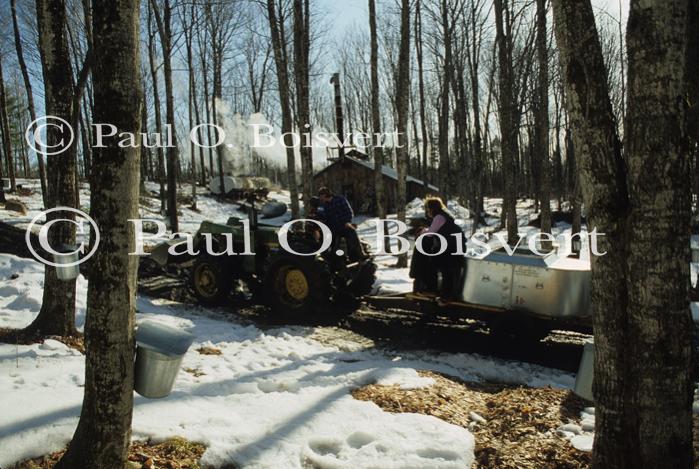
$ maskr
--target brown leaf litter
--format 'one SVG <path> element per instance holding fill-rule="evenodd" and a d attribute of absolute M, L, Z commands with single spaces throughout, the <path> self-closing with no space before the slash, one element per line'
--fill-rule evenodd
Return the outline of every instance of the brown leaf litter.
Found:
<path fill-rule="evenodd" d="M 192 442 L 176 437 L 157 444 L 149 441 L 137 441 L 132 443 L 129 452 L 126 469 L 201 469 L 199 462 L 205 450 L 205 446 L 199 443 Z M 45 456 L 26 460 L 15 465 L 10 469 L 52 469 L 63 455 L 64 450 Z"/>
<path fill-rule="evenodd" d="M 213 347 L 203 346 L 195 350 L 197 351 L 197 352 L 203 355 L 222 355 L 222 351 L 220 349 Z"/>
<path fill-rule="evenodd" d="M 474 468 L 496 468 L 500 469 L 529 468 L 588 468 L 592 454 L 575 449 L 566 439 L 556 434 L 556 430 L 560 425 L 570 422 L 579 422 L 580 411 L 590 404 L 569 391 L 550 388 L 532 388 L 502 384 L 464 382 L 432 372 L 419 372 L 422 376 L 434 378 L 435 385 L 419 389 L 401 390 L 397 385 L 389 386 L 369 385 L 352 392 L 356 399 L 372 401 L 388 412 L 406 412 L 430 415 L 470 430 L 476 441 Z"/>

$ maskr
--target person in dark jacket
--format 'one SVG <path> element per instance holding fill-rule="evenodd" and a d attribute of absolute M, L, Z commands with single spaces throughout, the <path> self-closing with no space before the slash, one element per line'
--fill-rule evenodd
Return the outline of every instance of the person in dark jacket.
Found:
<path fill-rule="evenodd" d="M 419 250 L 414 246 L 411 258 L 409 273 L 409 277 L 414 279 L 413 286 L 413 296 L 419 299 L 434 298 L 438 296 L 438 273 L 432 258 Z M 414 222 L 414 230 L 417 235 L 421 234 L 427 230 L 430 222 L 425 219 L 419 219 Z M 430 252 L 431 250 L 432 240 L 428 238 L 423 243 L 423 251 Z"/>
<path fill-rule="evenodd" d="M 331 232 L 333 239 L 332 250 L 336 249 L 341 238 L 346 238 L 349 259 L 354 262 L 365 257 L 359 238 L 356 231 L 356 227 L 352 222 L 354 215 L 353 211 L 349 203 L 345 197 L 334 194 L 328 187 L 321 187 L 318 192 L 318 196 L 322 204 L 322 221 L 327 225 Z"/>
<path fill-rule="evenodd" d="M 316 196 L 312 196 L 309 201 L 309 210 L 307 216 L 308 219 L 317 221 L 325 224 L 324 217 L 324 210 L 321 204 L 320 199 Z M 305 222 L 305 231 L 312 236 L 314 240 L 320 243 L 322 242 L 322 232 L 320 227 L 316 223 L 310 222 Z"/>
<path fill-rule="evenodd" d="M 464 261 L 463 256 L 458 255 L 461 236 L 454 236 L 462 233 L 461 228 L 456 224 L 454 216 L 450 213 L 440 198 L 436 197 L 428 197 L 425 201 L 425 208 L 426 216 L 430 221 L 430 225 L 424 232 L 439 234 L 446 239 L 446 248 L 442 254 L 431 257 L 436 269 L 441 274 L 440 298 L 444 301 L 458 300 L 459 294 L 459 284 Z M 432 251 L 437 252 L 440 246 L 439 241 L 435 239 L 432 245 L 436 247 Z"/>

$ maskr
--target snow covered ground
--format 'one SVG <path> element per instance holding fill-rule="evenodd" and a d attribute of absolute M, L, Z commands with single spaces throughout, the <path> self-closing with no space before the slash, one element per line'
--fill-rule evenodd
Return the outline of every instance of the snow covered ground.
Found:
<path fill-rule="evenodd" d="M 406 387 L 430 385 L 414 371 L 426 368 L 470 380 L 484 380 L 571 388 L 575 379 L 570 375 L 539 367 L 464 354 L 406 353 L 397 354 L 371 349 L 329 347 L 313 340 L 313 328 L 291 327 L 263 330 L 249 325 L 216 319 L 215 311 L 140 297 L 138 319 L 151 319 L 182 327 L 195 333 L 197 340 L 184 359 L 183 368 L 205 373 L 200 376 L 181 371 L 171 398 L 153 401 L 137 396 L 134 414 L 134 438 L 163 439 L 177 435 L 205 443 L 209 447 L 203 461 L 216 466 L 230 460 L 246 467 L 303 467 L 304 463 L 321 467 L 465 467 L 473 457 L 473 437 L 465 430 L 427 416 L 385 413 L 371 403 L 355 401 L 349 393 L 352 388 L 374 382 L 399 384 Z M 0 406 L 0 468 L 14 461 L 60 449 L 69 441 L 79 414 L 83 382 L 83 356 L 58 342 L 49 340 L 41 345 L 0 347 L 0 391 L 4 397 Z M 0 327 L 19 328 L 29 324 L 41 306 L 42 266 L 35 262 L 0 253 Z M 219 202 L 199 187 L 196 212 L 183 203 L 180 208 L 180 231 L 194 233 L 204 219 L 224 223 L 230 216 L 245 216 L 234 204 Z M 395 269 L 396 256 L 377 256 L 378 269 L 375 293 L 409 292 L 413 287 L 407 269 Z M 26 216 L 0 208 L 0 220 L 23 228 L 43 209 L 36 180 L 17 180 L 22 185 L 36 189 L 32 196 L 19 198 L 29 207 Z M 559 430 L 577 449 L 592 450 L 594 408 L 581 415 L 582 425 L 562 426 Z M 539 229 L 526 225 L 534 215 L 532 201 L 518 201 L 519 232 L 525 236 L 522 245 Z M 493 248 L 500 244 L 493 235 L 498 227 L 502 199 L 485 199 L 485 211 L 496 216 L 485 219 Z M 376 250 L 376 219 L 357 216 L 360 236 Z M 157 197 L 144 197 L 139 208 L 141 218 L 164 220 Z M 86 279 L 78 278 L 77 323 L 80 329 L 84 323 Z M 451 201 L 448 205 L 468 234 L 471 230 L 468 210 Z M 417 199 L 407 204 L 408 217 L 423 216 L 422 202 Z M 222 355 L 201 355 L 194 350 L 202 346 L 220 348 Z M 86 187 L 81 190 L 81 209 L 89 213 L 89 193 Z M 570 233 L 570 224 L 558 223 L 553 227 L 553 235 Z M 288 203 L 288 192 L 271 192 L 270 198 Z M 699 263 L 691 263 L 692 283 L 696 282 Z M 699 323 L 699 304 L 691 304 L 694 321 Z M 289 219 L 288 215 L 267 222 L 279 225 Z M 147 182 L 147 189 L 157 194 L 158 184 Z M 584 243 L 581 258 L 589 258 L 589 247 Z M 691 246 L 699 248 L 699 237 L 693 237 Z M 181 193 L 189 194 L 191 188 L 182 186 Z"/>
<path fill-rule="evenodd" d="M 466 354 L 394 352 L 355 345 L 327 346 L 313 339 L 313 327 L 283 327 L 264 330 L 234 320 L 220 321 L 215 311 L 139 296 L 137 320 L 153 320 L 185 329 L 195 334 L 195 342 L 185 356 L 181 370 L 170 397 L 154 401 L 136 395 L 133 426 L 133 439 L 151 438 L 159 440 L 178 435 L 208 445 L 202 463 L 218 466 L 229 461 L 246 468 L 293 467 L 343 468 L 369 467 L 458 468 L 469 467 L 473 458 L 474 439 L 468 431 L 430 416 L 386 413 L 371 402 L 356 401 L 349 390 L 369 383 L 398 384 L 407 388 L 431 385 L 431 379 L 418 376 L 416 369 L 434 370 L 469 380 L 483 380 L 571 388 L 573 375 L 533 365 Z M 84 356 L 54 340 L 29 346 L 0 344 L 0 448 L 0 466 L 61 449 L 71 438 L 79 415 L 84 383 Z M 0 253 L 0 327 L 20 327 L 29 323 L 39 310 L 43 277 L 41 263 Z M 77 321 L 80 328 L 84 325 L 86 284 L 82 276 L 78 282 Z M 222 351 L 220 355 L 202 355 L 195 350 L 205 345 Z"/>

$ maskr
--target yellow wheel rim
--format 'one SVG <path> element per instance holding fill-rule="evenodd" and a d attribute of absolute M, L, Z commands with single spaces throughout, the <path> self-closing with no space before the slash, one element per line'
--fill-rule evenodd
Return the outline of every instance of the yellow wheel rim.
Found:
<path fill-rule="evenodd" d="M 298 269 L 291 269 L 286 273 L 285 280 L 285 285 L 288 295 L 296 300 L 303 300 L 309 295 L 309 288 L 307 280 L 303 272 Z"/>

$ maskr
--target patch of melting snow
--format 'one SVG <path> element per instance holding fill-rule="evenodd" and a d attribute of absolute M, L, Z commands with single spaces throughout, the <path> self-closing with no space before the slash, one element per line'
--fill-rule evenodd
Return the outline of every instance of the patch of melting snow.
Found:
<path fill-rule="evenodd" d="M 581 425 L 571 422 L 559 426 L 556 431 L 559 435 L 569 440 L 572 446 L 579 450 L 588 452 L 592 451 L 594 439 L 595 411 L 594 407 L 586 407 L 580 412 Z"/>
<path fill-rule="evenodd" d="M 570 439 L 572 446 L 581 451 L 591 452 L 593 447 L 594 438 L 594 434 L 588 434 L 576 435 Z"/>

